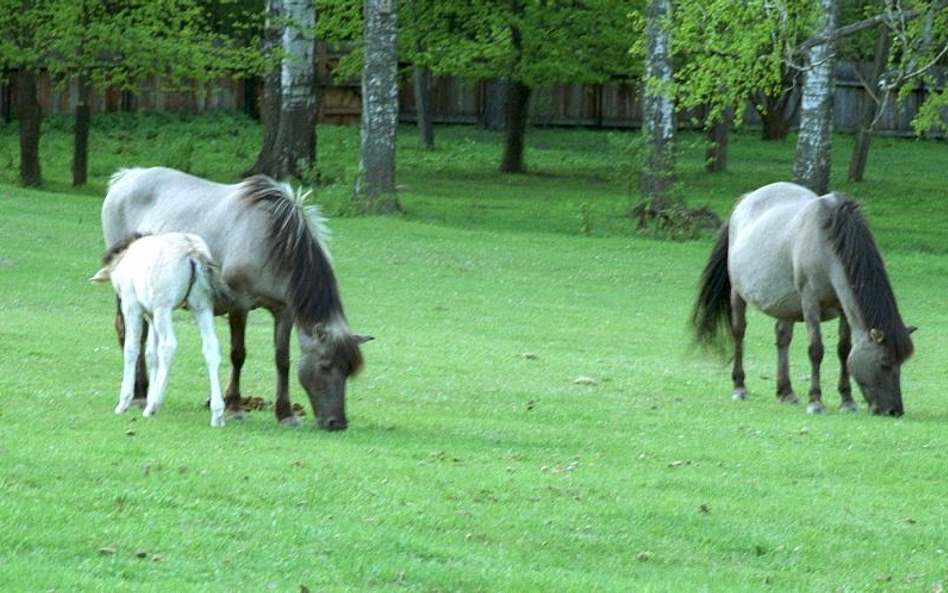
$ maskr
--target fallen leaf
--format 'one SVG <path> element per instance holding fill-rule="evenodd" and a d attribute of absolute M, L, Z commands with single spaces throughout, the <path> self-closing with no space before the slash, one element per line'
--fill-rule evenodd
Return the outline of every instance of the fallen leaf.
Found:
<path fill-rule="evenodd" d="M 698 507 L 699 512 L 706 515 L 711 513 L 710 509 L 707 504 L 703 503 Z"/>
<path fill-rule="evenodd" d="M 515 355 L 517 357 L 526 360 L 537 360 L 538 358 L 539 357 L 535 354 L 530 352 L 526 352 L 522 353 L 519 353 Z"/>
<path fill-rule="evenodd" d="M 137 558 L 143 558 L 147 557 L 147 551 L 141 548 L 137 548 L 134 554 Z"/>
<path fill-rule="evenodd" d="M 115 554 L 116 550 L 115 548 L 109 547 L 103 547 L 98 550 L 99 554 L 104 555 L 110 555 Z"/>
<path fill-rule="evenodd" d="M 637 556 L 637 560 L 641 562 L 645 562 L 651 559 L 651 553 L 647 551 L 642 551 L 644 552 L 640 552 Z"/>
<path fill-rule="evenodd" d="M 164 560 L 164 556 L 161 554 L 157 553 L 152 555 L 151 560 L 154 562 L 160 562 Z"/>
<path fill-rule="evenodd" d="M 574 384 L 581 385 L 586 385 L 593 386 L 599 384 L 594 378 L 586 376 L 577 376 L 573 381 Z"/>

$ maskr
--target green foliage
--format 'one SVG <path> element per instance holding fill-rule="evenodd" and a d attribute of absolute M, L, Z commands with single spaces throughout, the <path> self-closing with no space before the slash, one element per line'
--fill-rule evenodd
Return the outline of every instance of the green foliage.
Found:
<path fill-rule="evenodd" d="M 68 119 L 52 118 L 46 131 L 50 177 L 60 193 L 12 187 L 9 168 L 0 169 L 0 447 L 0 588 L 11 591 L 311 591 L 933 591 L 945 589 L 946 511 L 942 472 L 948 457 L 944 400 L 946 336 L 943 280 L 948 272 L 942 143 L 879 138 L 864 184 L 833 183 L 864 202 L 906 320 L 918 325 L 915 356 L 901 369 L 907 415 L 899 420 L 833 413 L 817 418 L 773 400 L 774 336 L 770 320 L 752 312 L 745 343 L 750 400 L 731 402 L 727 365 L 690 351 L 686 321 L 711 239 L 678 244 L 634 236 L 608 214 L 625 203 L 625 189 L 607 178 L 614 155 L 603 131 L 536 129 L 530 157 L 540 174 L 509 179 L 492 171 L 498 137 L 459 126 L 439 128 L 438 151 L 404 150 L 399 155 L 405 218 L 333 219 L 331 246 L 348 316 L 355 329 L 378 336 L 365 349 L 367 368 L 349 387 L 350 429 L 343 434 L 280 428 L 267 410 L 213 431 L 203 402 L 207 385 L 197 332 L 186 313 L 177 314 L 178 347 L 165 406 L 156 418 L 112 414 L 121 375 L 121 355 L 112 330 L 114 303 L 109 288 L 88 283 L 103 249 L 98 217 L 104 180 L 118 164 L 157 164 L 170 137 L 191 137 L 195 172 L 231 182 L 256 153 L 238 154 L 260 130 L 243 117 L 192 118 L 122 115 L 97 122 L 98 140 L 111 156 L 92 174 L 97 190 L 79 194 L 67 190 Z M 732 138 L 730 173 L 703 175 L 703 150 L 684 142 L 680 177 L 690 198 L 726 214 L 739 193 L 787 175 L 793 145 L 762 143 L 750 132 Z M 258 311 L 250 316 L 244 393 L 270 399 L 273 388 L 271 316 Z M 824 397 L 832 411 L 837 370 L 833 326 L 825 325 Z M 321 127 L 323 145 L 343 143 L 337 158 L 351 161 L 359 142 L 356 128 Z M 805 332 L 798 331 L 790 353 L 794 379 L 807 374 Z M 583 202 L 589 205 L 596 238 L 582 237 L 576 218 Z M 0 124 L 0 160 L 16 140 L 11 127 Z M 843 154 L 852 139 L 838 135 L 833 141 Z M 292 400 L 306 400 L 293 378 Z M 216 325 L 226 349 L 226 322 Z M 583 375 L 596 384 L 574 384 Z"/>

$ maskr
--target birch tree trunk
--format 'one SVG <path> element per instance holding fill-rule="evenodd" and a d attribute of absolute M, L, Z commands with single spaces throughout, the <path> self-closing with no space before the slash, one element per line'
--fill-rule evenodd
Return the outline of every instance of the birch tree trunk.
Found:
<path fill-rule="evenodd" d="M 315 72 L 315 26 L 316 12 L 314 0 L 283 0 L 283 15 L 286 20 L 281 39 L 281 44 L 284 54 L 280 75 L 280 113 L 278 133 L 275 142 L 276 161 L 274 173 L 279 177 L 291 176 L 299 178 L 316 160 L 316 132 L 315 128 L 319 101 L 318 88 Z"/>
<path fill-rule="evenodd" d="M 675 131 L 674 108 L 671 89 L 673 73 L 672 67 L 671 38 L 668 23 L 672 10 L 670 0 L 649 0 L 646 9 L 646 50 L 645 81 L 643 97 L 643 132 L 645 136 L 647 154 L 640 187 L 642 199 L 639 209 L 639 227 L 645 227 L 650 219 L 672 204 L 671 187 L 674 180 L 674 143 Z"/>
<path fill-rule="evenodd" d="M 395 161 L 398 108 L 397 59 L 396 35 L 397 29 L 397 0 L 364 0 L 364 60 L 362 78 L 362 103 L 360 162 L 355 191 L 356 197 L 362 201 L 364 210 L 376 213 L 392 213 L 400 210 L 395 194 Z"/>
<path fill-rule="evenodd" d="M 277 177 L 275 151 L 276 141 L 280 125 L 281 97 L 281 61 L 277 61 L 264 78 L 264 94 L 262 108 L 260 113 L 263 132 L 261 148 L 255 163 L 243 174 L 247 176 L 262 173 Z M 280 17 L 282 6 L 281 0 L 267 0 L 265 11 L 265 29 L 262 49 L 265 55 L 272 56 L 280 49 L 283 29 Z"/>
<path fill-rule="evenodd" d="M 838 0 L 822 0 L 823 13 L 818 22 L 816 35 L 826 35 L 828 40 L 811 48 L 807 54 L 807 70 L 805 74 L 801 102 L 801 116 L 793 172 L 794 181 L 821 195 L 829 192 L 831 166 L 835 51 L 835 39 L 830 35 L 837 26 Z"/>

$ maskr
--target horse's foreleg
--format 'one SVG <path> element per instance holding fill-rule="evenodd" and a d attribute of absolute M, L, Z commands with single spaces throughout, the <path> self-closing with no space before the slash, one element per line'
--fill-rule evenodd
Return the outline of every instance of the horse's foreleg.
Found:
<path fill-rule="evenodd" d="M 134 392 L 136 377 L 136 362 L 139 358 L 141 346 L 140 337 L 143 322 L 140 310 L 134 306 L 129 306 L 122 314 L 122 328 L 121 341 L 123 345 L 123 375 L 120 393 L 119 401 L 114 411 L 118 414 L 124 413 L 131 403 Z M 116 326 L 118 330 L 118 320 Z"/>
<path fill-rule="evenodd" d="M 732 398 L 736 400 L 746 399 L 745 375 L 743 367 L 743 343 L 746 327 L 746 301 L 732 288 L 731 297 L 731 330 L 734 343 L 734 359 L 732 372 L 733 388 Z"/>
<path fill-rule="evenodd" d="M 808 334 L 808 353 L 811 366 L 809 397 L 809 402 L 807 406 L 807 413 L 812 414 L 822 413 L 824 408 L 821 399 L 820 368 L 824 354 L 820 326 L 820 309 L 817 303 L 808 303 L 804 297 L 803 308 L 803 314 Z"/>
<path fill-rule="evenodd" d="M 221 391 L 219 377 L 219 368 L 221 360 L 220 349 L 214 327 L 213 311 L 209 308 L 194 312 L 195 319 L 200 331 L 202 340 L 202 351 L 208 369 L 211 392 L 210 406 L 211 412 L 211 426 L 218 427 L 224 425 L 224 410 L 225 406 Z"/>
<path fill-rule="evenodd" d="M 851 329 L 845 316 L 841 313 L 839 323 L 839 339 L 837 351 L 840 362 L 840 373 L 838 387 L 841 398 L 840 410 L 846 412 L 854 412 L 858 411 L 858 407 L 852 397 L 850 380 L 847 363 L 848 357 L 851 350 Z"/>
<path fill-rule="evenodd" d="M 225 401 L 227 410 L 232 413 L 235 418 L 242 418 L 240 379 L 242 367 L 246 358 L 245 343 L 245 334 L 247 318 L 247 311 L 231 311 L 228 315 L 228 320 L 230 331 L 231 350 L 230 354 L 232 366 L 230 381 L 226 390 Z"/>
<path fill-rule="evenodd" d="M 275 413 L 276 418 L 280 423 L 290 425 L 299 425 L 300 421 L 293 412 L 288 394 L 289 382 L 289 366 L 290 362 L 289 349 L 290 338 L 293 322 L 292 314 L 287 310 L 274 313 L 275 324 L 274 331 L 275 360 L 277 372 L 277 385 L 276 390 Z"/>
<path fill-rule="evenodd" d="M 143 416 L 153 416 L 163 401 L 168 379 L 169 372 L 174 353 L 177 347 L 177 341 L 173 329 L 171 309 L 158 309 L 153 314 L 153 330 L 156 334 L 155 339 L 157 343 L 157 369 L 154 382 L 150 386 L 147 399 L 147 404 Z"/>
<path fill-rule="evenodd" d="M 137 360 L 136 365 L 134 379 L 134 396 L 132 401 L 132 405 L 141 405 L 145 400 L 149 384 L 148 372 L 144 355 L 146 339 L 148 332 L 148 324 L 142 319 L 141 323 L 140 354 Z M 122 307 L 121 299 L 117 298 L 116 301 L 117 306 L 116 308 L 115 327 L 120 347 L 124 350 L 126 335 L 126 327 Z"/>
<path fill-rule="evenodd" d="M 793 390 L 790 377 L 789 362 L 789 346 L 792 340 L 793 332 L 793 321 L 778 320 L 775 325 L 777 356 L 777 397 L 781 402 L 788 403 L 797 403 L 798 399 Z"/>

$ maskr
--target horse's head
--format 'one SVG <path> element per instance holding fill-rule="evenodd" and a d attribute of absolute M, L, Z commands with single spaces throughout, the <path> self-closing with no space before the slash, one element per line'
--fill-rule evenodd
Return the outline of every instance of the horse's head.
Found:
<path fill-rule="evenodd" d="M 300 335 L 302 347 L 302 355 L 298 368 L 298 378 L 307 393 L 316 417 L 318 427 L 328 430 L 343 430 L 348 426 L 345 412 L 345 391 L 347 379 L 360 371 L 363 362 L 360 345 L 374 338 L 350 333 L 344 325 L 327 328 L 325 324 L 319 323 L 310 331 L 301 328 Z"/>
<path fill-rule="evenodd" d="M 904 413 L 901 394 L 900 377 L 901 360 L 898 360 L 892 348 L 887 344 L 885 333 L 878 329 L 871 329 L 863 339 L 856 339 L 847 361 L 848 370 L 861 389 L 872 413 L 877 415 L 900 416 Z M 908 333 L 914 331 L 915 327 L 907 327 Z"/>

